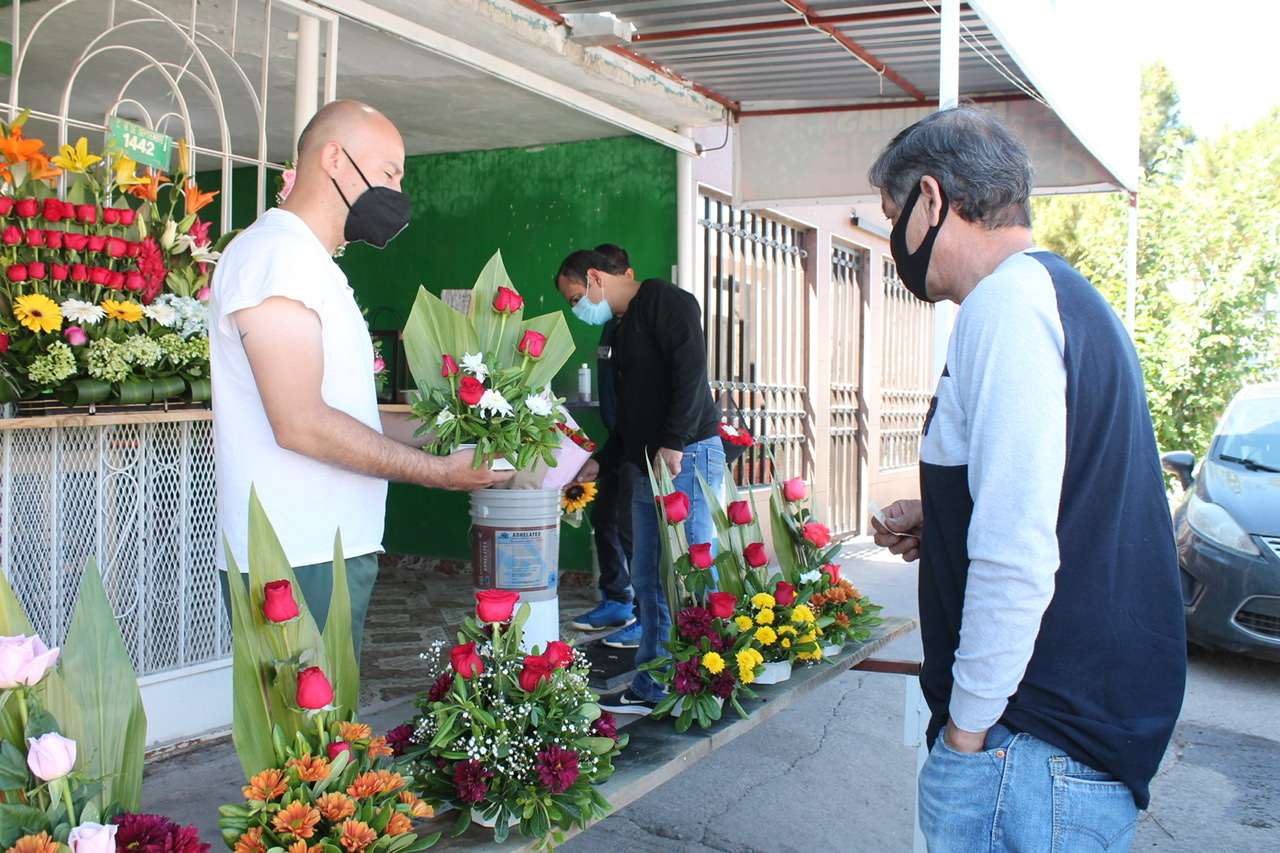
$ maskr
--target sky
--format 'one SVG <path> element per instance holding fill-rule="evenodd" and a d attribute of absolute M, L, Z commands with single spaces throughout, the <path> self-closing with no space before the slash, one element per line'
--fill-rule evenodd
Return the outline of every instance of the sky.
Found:
<path fill-rule="evenodd" d="M 1247 127 L 1280 103 L 1280 87 L 1275 68 L 1277 54 L 1276 33 L 1280 31 L 1280 3 L 1273 0 L 1233 0 L 1211 3 L 1188 0 L 1145 0 L 1136 33 L 1138 56 L 1143 64 L 1162 59 L 1169 67 L 1180 90 L 1183 118 L 1200 136 L 1214 136 L 1229 127 Z"/>

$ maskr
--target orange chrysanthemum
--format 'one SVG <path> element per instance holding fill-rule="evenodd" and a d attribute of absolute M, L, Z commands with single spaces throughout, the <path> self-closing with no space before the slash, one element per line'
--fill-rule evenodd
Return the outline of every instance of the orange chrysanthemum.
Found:
<path fill-rule="evenodd" d="M 37 835 L 27 835 L 20 838 L 5 853 L 56 853 L 59 849 L 59 844 L 49 836 L 48 832 L 42 832 Z"/>
<path fill-rule="evenodd" d="M 330 764 L 324 757 L 305 755 L 301 758 L 292 759 L 287 763 L 288 768 L 296 769 L 300 780 L 306 782 L 316 782 L 323 781 L 328 775 L 330 771 Z"/>
<path fill-rule="evenodd" d="M 266 848 L 262 841 L 263 827 L 255 827 L 250 829 L 239 837 L 235 843 L 233 853 L 266 853 Z"/>
<path fill-rule="evenodd" d="M 299 840 L 292 843 L 287 849 L 288 853 L 322 853 L 324 846 L 319 844 L 310 846 L 304 841 Z"/>
<path fill-rule="evenodd" d="M 381 786 L 380 792 L 384 794 L 388 794 L 405 787 L 406 783 L 402 776 L 398 773 L 386 770 L 380 770 L 376 772 Z"/>
<path fill-rule="evenodd" d="M 252 778 L 249 784 L 242 789 L 243 794 L 247 800 L 262 801 L 271 801 L 279 798 L 287 791 L 288 787 L 283 771 L 273 768 L 261 772 Z"/>
<path fill-rule="evenodd" d="M 366 724 L 350 722 L 341 722 L 339 728 L 341 739 L 350 742 L 366 740 L 372 738 L 372 728 Z"/>
<path fill-rule="evenodd" d="M 371 740 L 367 749 L 370 758 L 390 757 L 394 754 L 393 750 L 387 745 L 387 740 L 385 736 L 380 736 Z"/>
<path fill-rule="evenodd" d="M 850 623 L 849 616 L 842 611 L 835 616 L 836 623 L 842 627 L 847 627 Z M 860 613 L 860 607 L 855 605 L 855 611 Z"/>
<path fill-rule="evenodd" d="M 373 844 L 377 839 L 377 833 L 363 821 L 347 820 L 340 825 L 340 835 L 339 844 L 350 853 L 360 853 Z"/>
<path fill-rule="evenodd" d="M 356 808 L 355 803 L 346 795 L 339 792 L 333 792 L 321 796 L 315 804 L 324 818 L 331 823 L 336 823 L 354 815 Z"/>
<path fill-rule="evenodd" d="M 310 839 L 314 834 L 316 825 L 321 821 L 321 815 L 318 810 L 302 802 L 294 802 L 276 814 L 272 822 L 272 828 L 277 834 L 290 835 L 299 839 Z"/>
<path fill-rule="evenodd" d="M 400 803 L 410 806 L 410 814 L 416 818 L 429 818 L 434 816 L 434 810 L 432 806 L 420 799 L 411 791 L 406 790 L 400 792 L 398 799 Z"/>
<path fill-rule="evenodd" d="M 377 773 L 370 771 L 356 777 L 348 788 L 346 793 L 354 799 L 363 799 L 372 797 L 382 792 L 382 781 Z"/>
<path fill-rule="evenodd" d="M 400 812 L 396 812 L 392 816 L 385 830 L 385 834 L 389 836 L 397 836 L 406 834 L 412 830 L 412 822 L 409 817 Z"/>

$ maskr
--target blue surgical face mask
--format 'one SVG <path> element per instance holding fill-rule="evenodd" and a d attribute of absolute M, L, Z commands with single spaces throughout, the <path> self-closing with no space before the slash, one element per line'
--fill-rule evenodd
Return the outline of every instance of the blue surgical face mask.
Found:
<path fill-rule="evenodd" d="M 602 293 L 602 298 L 600 302 L 591 302 L 589 284 L 587 293 L 572 306 L 572 312 L 580 321 L 593 326 L 602 326 L 608 323 L 613 317 L 613 313 L 607 299 L 603 298 L 603 285 L 601 285 Z"/>

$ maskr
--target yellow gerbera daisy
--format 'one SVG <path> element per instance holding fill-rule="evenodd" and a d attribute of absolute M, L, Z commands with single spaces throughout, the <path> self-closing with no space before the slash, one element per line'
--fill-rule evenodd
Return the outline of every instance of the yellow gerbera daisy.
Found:
<path fill-rule="evenodd" d="M 99 156 L 89 153 L 87 137 L 80 137 L 74 147 L 68 144 L 61 146 L 60 155 L 53 157 L 51 161 L 68 173 L 83 173 L 103 159 Z"/>
<path fill-rule="evenodd" d="M 775 615 L 773 609 L 761 609 L 757 614 L 755 618 L 757 623 L 761 625 L 772 625 L 775 620 Z"/>
<path fill-rule="evenodd" d="M 740 632 L 748 632 L 753 626 L 753 620 L 748 616 L 744 615 L 740 615 L 734 618 L 734 621 L 737 627 Z"/>
<path fill-rule="evenodd" d="M 36 293 L 17 296 L 14 306 L 14 317 L 26 328 L 34 332 L 50 333 L 60 329 L 63 319 L 60 306 L 46 295 Z"/>
<path fill-rule="evenodd" d="M 702 665 L 711 675 L 716 675 L 723 671 L 725 663 L 721 655 L 715 652 L 708 652 L 702 659 Z"/>
<path fill-rule="evenodd" d="M 597 493 L 597 485 L 593 482 L 571 484 L 562 494 L 561 504 L 563 512 L 571 514 L 582 510 L 595 500 Z"/>
<path fill-rule="evenodd" d="M 102 302 L 101 306 L 106 312 L 108 319 L 119 320 L 126 322 L 139 322 L 143 316 L 142 306 L 132 301 L 119 301 L 107 299 Z"/>
<path fill-rule="evenodd" d="M 772 608 L 776 606 L 776 602 L 773 596 L 768 593 L 761 592 L 753 596 L 750 603 L 757 609 Z"/>
<path fill-rule="evenodd" d="M 777 641 L 778 637 L 774 630 L 767 626 L 757 629 L 754 635 L 755 640 L 766 646 L 771 645 Z"/>

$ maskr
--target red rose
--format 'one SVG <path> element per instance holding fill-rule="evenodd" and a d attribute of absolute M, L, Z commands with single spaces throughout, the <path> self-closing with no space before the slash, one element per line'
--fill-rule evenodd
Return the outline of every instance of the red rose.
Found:
<path fill-rule="evenodd" d="M 827 547 L 831 542 L 831 535 L 829 529 L 820 523 L 812 522 L 805 524 L 802 529 L 803 536 L 806 540 L 819 549 Z"/>
<path fill-rule="evenodd" d="M 60 200 L 53 198 L 49 198 L 44 200 L 42 216 L 47 222 L 54 223 L 61 222 L 65 215 L 65 208 Z"/>
<path fill-rule="evenodd" d="M 30 278 L 35 279 L 43 279 L 47 272 L 45 263 L 32 261 L 27 266 Z"/>
<path fill-rule="evenodd" d="M 4 354 L 8 351 L 10 343 L 10 338 L 8 334 L 0 331 L 0 354 Z"/>
<path fill-rule="evenodd" d="M 67 249 L 78 252 L 84 250 L 89 239 L 86 235 L 77 233 L 67 232 L 64 240 L 64 244 Z"/>
<path fill-rule="evenodd" d="M 313 666 L 301 671 L 298 675 L 297 683 L 296 704 L 301 708 L 309 710 L 316 710 L 328 707 L 334 700 L 334 691 L 324 672 L 319 667 Z"/>
<path fill-rule="evenodd" d="M 90 273 L 86 265 L 77 263 L 70 266 L 70 277 L 73 282 L 79 283 L 83 283 L 89 280 Z"/>
<path fill-rule="evenodd" d="M 519 592 L 505 590 L 490 589 L 475 592 L 477 618 L 486 623 L 502 623 L 509 620 L 519 599 Z"/>
<path fill-rule="evenodd" d="M 536 359 L 541 357 L 547 340 L 546 336 L 533 330 L 526 330 L 523 336 L 517 346 L 518 351 L 524 353 L 530 357 Z"/>
<path fill-rule="evenodd" d="M 75 207 L 75 216 L 78 223 L 85 224 L 94 224 L 97 220 L 97 210 L 94 205 L 86 204 L 82 204 Z"/>
<path fill-rule="evenodd" d="M 708 543 L 694 544 L 689 546 L 690 563 L 697 569 L 708 569 L 712 566 L 713 562 L 711 551 L 711 545 Z"/>
<path fill-rule="evenodd" d="M 737 597 L 727 592 L 713 592 L 708 595 L 707 603 L 709 611 L 713 618 L 728 619 L 732 617 L 737 603 Z"/>
<path fill-rule="evenodd" d="M 47 247 L 51 249 L 62 249 L 64 244 L 65 232 L 58 230 L 49 230 L 45 232 L 45 242 Z"/>
<path fill-rule="evenodd" d="M 122 239 L 115 237 L 109 237 L 106 242 L 106 251 L 109 257 L 116 258 L 124 256 L 127 250 L 127 243 Z"/>
<path fill-rule="evenodd" d="M 133 292 L 137 292 L 143 290 L 146 284 L 145 278 L 139 273 L 135 271 L 127 274 L 125 281 L 125 289 Z"/>
<path fill-rule="evenodd" d="M 0 236 L 0 240 L 7 246 L 15 246 L 19 244 L 23 241 L 23 232 L 17 226 L 11 225 L 6 227 Z"/>
<path fill-rule="evenodd" d="M 28 280 L 28 271 L 26 266 L 22 264 L 13 264 L 6 269 L 6 276 L 9 281 L 16 283 L 22 282 Z"/>
<path fill-rule="evenodd" d="M 14 199 L 8 196 L 0 196 L 0 216 L 8 216 L 12 211 L 14 207 Z"/>
<path fill-rule="evenodd" d="M 142 244 L 138 242 L 128 242 L 126 250 L 126 256 L 130 258 L 138 258 L 143 248 Z"/>
<path fill-rule="evenodd" d="M 533 692 L 542 681 L 549 680 L 555 667 L 547 655 L 525 656 L 524 667 L 519 676 L 520 688 L 526 692 Z"/>
<path fill-rule="evenodd" d="M 736 525 L 746 525 L 751 523 L 754 518 L 751 506 L 747 501 L 734 501 L 729 504 L 727 511 L 727 515 L 730 521 Z"/>
<path fill-rule="evenodd" d="M 120 209 L 120 223 L 124 226 L 130 226 L 135 222 L 136 213 L 133 209 L 129 208 Z"/>
<path fill-rule="evenodd" d="M 796 502 L 806 499 L 808 492 L 807 485 L 803 478 L 798 477 L 786 481 L 783 485 L 783 495 L 784 499 L 790 502 Z"/>
<path fill-rule="evenodd" d="M 102 218 L 105 225 L 117 225 L 120 221 L 120 215 L 118 209 L 110 207 L 103 208 L 103 214 Z"/>
<path fill-rule="evenodd" d="M 561 641 L 556 640 L 549 643 L 544 656 L 548 659 L 554 668 L 559 669 L 571 665 L 574 659 L 573 651 L 572 647 Z"/>
<path fill-rule="evenodd" d="M 105 249 L 107 241 L 107 237 L 103 235 L 93 235 L 88 238 L 87 244 L 89 252 L 101 252 Z"/>
<path fill-rule="evenodd" d="M 36 216 L 39 210 L 39 204 L 37 200 L 33 198 L 25 198 L 17 200 L 15 207 L 18 216 L 24 218 L 31 218 Z"/>
<path fill-rule="evenodd" d="M 24 236 L 26 245 L 35 248 L 43 247 L 45 244 L 45 233 L 42 229 L 32 228 L 27 230 Z"/>
<path fill-rule="evenodd" d="M 677 491 L 661 497 L 667 523 L 672 525 L 681 523 L 687 519 L 690 513 L 691 505 L 689 497 L 682 492 Z"/>
<path fill-rule="evenodd" d="M 474 377 L 468 376 L 461 380 L 458 393 L 461 400 L 468 406 L 474 406 L 479 403 L 485 392 L 483 384 Z"/>
<path fill-rule="evenodd" d="M 268 620 L 275 623 L 286 623 L 298 618 L 300 614 L 300 609 L 294 597 L 291 582 L 283 579 L 264 584 L 264 598 L 263 613 Z"/>
<path fill-rule="evenodd" d="M 493 302 L 493 307 L 496 312 L 509 314 L 514 313 L 522 308 L 523 304 L 523 298 L 515 291 L 506 287 L 499 287 Z"/>
<path fill-rule="evenodd" d="M 61 282 L 67 280 L 69 271 L 67 265 L 55 263 L 51 265 L 51 279 L 55 282 Z"/>
<path fill-rule="evenodd" d="M 107 283 L 109 287 L 115 290 L 123 290 L 125 286 L 126 278 L 124 273 L 120 271 L 109 271 L 109 278 Z"/>
<path fill-rule="evenodd" d="M 476 648 L 476 642 L 470 642 L 465 644 L 455 645 L 450 652 L 451 667 L 464 679 L 470 679 L 484 672 L 484 664 Z"/>
<path fill-rule="evenodd" d="M 351 749 L 350 744 L 345 741 L 336 741 L 328 745 L 327 750 L 327 754 L 330 761 L 336 760 L 338 756 L 344 753 L 350 753 Z"/>
<path fill-rule="evenodd" d="M 105 285 L 109 283 L 111 271 L 105 268 L 99 267 L 92 267 L 89 273 L 89 278 L 92 283 L 96 285 Z"/>
<path fill-rule="evenodd" d="M 838 583 L 840 579 L 840 567 L 836 564 L 830 563 L 822 566 L 821 569 L 828 577 L 830 583 L 834 585 Z"/>
<path fill-rule="evenodd" d="M 446 353 L 442 358 L 441 377 L 448 378 L 458 374 L 460 369 L 457 363 L 453 357 Z"/>
<path fill-rule="evenodd" d="M 768 564 L 769 560 L 765 546 L 761 543 L 752 543 L 745 548 L 744 553 L 744 557 L 749 566 L 753 568 L 759 568 Z"/>
<path fill-rule="evenodd" d="M 776 601 L 779 606 L 786 607 L 794 603 L 796 596 L 796 591 L 794 586 L 784 581 L 781 581 L 777 584 L 773 595 Z"/>

